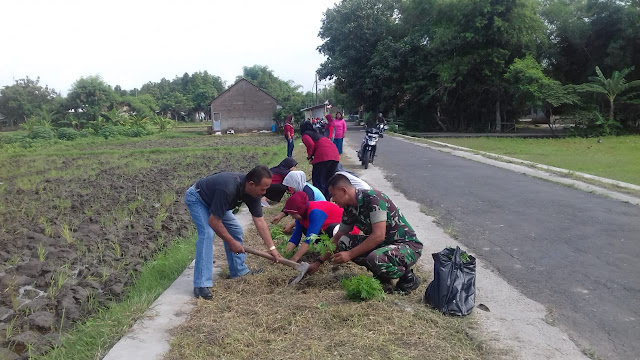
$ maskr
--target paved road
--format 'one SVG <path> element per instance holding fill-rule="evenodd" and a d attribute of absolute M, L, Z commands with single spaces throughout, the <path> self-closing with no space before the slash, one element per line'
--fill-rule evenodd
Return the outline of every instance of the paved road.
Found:
<path fill-rule="evenodd" d="M 594 350 L 602 359 L 640 359 L 640 208 L 624 203 L 440 152 L 415 145 L 387 136 L 379 142 L 375 164 L 389 174 L 389 179 L 406 197 L 423 204 L 437 213 L 445 227 L 452 225 L 461 242 L 500 273 L 502 277 L 529 297 L 548 307 L 552 321 L 568 332 L 580 347 Z M 346 135 L 351 144 L 360 143 L 364 132 L 351 131 Z"/>

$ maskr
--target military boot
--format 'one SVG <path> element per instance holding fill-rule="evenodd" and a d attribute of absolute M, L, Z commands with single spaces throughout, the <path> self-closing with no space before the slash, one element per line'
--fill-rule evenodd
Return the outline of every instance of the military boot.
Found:
<path fill-rule="evenodd" d="M 410 269 L 399 278 L 397 284 L 396 282 L 395 290 L 405 295 L 418 288 L 420 284 L 420 280 L 414 273 L 412 269 Z"/>

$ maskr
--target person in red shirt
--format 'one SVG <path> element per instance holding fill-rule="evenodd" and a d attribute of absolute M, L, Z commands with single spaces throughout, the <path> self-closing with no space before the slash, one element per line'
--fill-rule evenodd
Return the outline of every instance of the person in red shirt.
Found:
<path fill-rule="evenodd" d="M 302 141 L 306 147 L 308 156 L 307 158 L 312 165 L 312 184 L 316 187 L 328 198 L 328 180 L 334 175 L 337 170 L 340 158 L 337 147 L 330 139 L 321 135 L 317 132 L 312 130 L 303 131 Z"/>
<path fill-rule="evenodd" d="M 287 157 L 283 161 L 282 160 L 278 166 L 270 168 L 272 175 L 272 181 L 271 185 L 267 190 L 265 197 L 270 200 L 276 202 L 280 202 L 282 198 L 287 190 L 287 186 L 282 185 L 283 180 L 289 172 L 295 170 L 295 166 L 297 165 L 297 161 L 291 157 Z M 265 199 L 263 199 L 263 203 L 267 203 Z"/>
<path fill-rule="evenodd" d="M 308 201 L 308 197 L 306 193 L 299 191 L 290 196 L 285 205 L 283 211 L 291 216 L 296 220 L 294 231 L 287 244 L 286 251 L 290 252 L 298 248 L 297 252 L 291 258 L 292 261 L 298 262 L 304 254 L 308 251 L 312 235 L 319 235 L 324 232 L 331 238 L 336 227 L 341 222 L 343 211 L 338 205 L 328 201 Z M 352 232 L 359 234 L 360 230 L 355 227 Z M 301 244 L 302 235 L 305 235 L 305 239 Z"/>
<path fill-rule="evenodd" d="M 284 127 L 284 132 L 285 138 L 287 142 L 287 157 L 292 157 L 292 155 L 294 148 L 294 129 L 292 123 L 293 116 L 291 114 L 286 116 Z"/>

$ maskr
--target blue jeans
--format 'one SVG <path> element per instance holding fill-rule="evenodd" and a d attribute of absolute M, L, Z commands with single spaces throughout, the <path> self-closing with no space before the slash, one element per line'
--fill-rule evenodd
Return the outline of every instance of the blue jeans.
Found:
<path fill-rule="evenodd" d="M 215 233 L 208 223 L 209 215 L 210 217 L 209 209 L 193 186 L 192 186 L 185 192 L 185 201 L 197 230 L 197 236 L 193 285 L 196 287 L 211 287 L 213 283 L 213 242 Z M 246 254 L 236 254 L 231 251 L 225 241 L 224 244 L 229 269 L 229 273 L 231 278 L 239 277 L 248 273 L 249 269 L 245 263 Z M 233 238 L 241 243 L 243 242 L 243 233 L 241 224 L 229 209 L 222 218 L 222 223 L 226 229 Z"/>
<path fill-rule="evenodd" d="M 292 157 L 292 155 L 294 148 L 294 142 L 293 137 L 291 140 L 287 140 L 287 157 Z"/>
<path fill-rule="evenodd" d="M 333 141 L 337 148 L 340 155 L 342 154 L 343 150 L 343 138 L 337 139 L 339 138 L 334 138 L 334 140 Z"/>

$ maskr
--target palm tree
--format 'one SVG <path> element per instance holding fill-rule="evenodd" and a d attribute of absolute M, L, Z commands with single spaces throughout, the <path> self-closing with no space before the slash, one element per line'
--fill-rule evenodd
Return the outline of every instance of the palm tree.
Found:
<path fill-rule="evenodd" d="M 617 96 L 629 89 L 633 87 L 640 86 L 640 80 L 636 80 L 628 82 L 624 79 L 628 73 L 634 70 L 634 67 L 627 68 L 619 72 L 615 70 L 609 80 L 602 73 L 598 66 L 596 66 L 597 77 L 589 77 L 592 83 L 583 84 L 580 91 L 586 91 L 605 94 L 610 102 L 610 107 L 609 116 L 610 120 L 614 120 L 614 102 Z"/>

